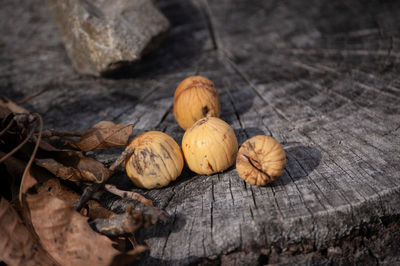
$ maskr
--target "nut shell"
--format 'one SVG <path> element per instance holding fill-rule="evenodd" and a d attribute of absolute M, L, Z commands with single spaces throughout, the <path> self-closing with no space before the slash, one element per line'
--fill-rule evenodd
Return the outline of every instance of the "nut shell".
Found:
<path fill-rule="evenodd" d="M 230 167 L 234 163 L 238 148 L 237 140 L 233 130 L 228 124 L 219 118 L 212 117 L 208 117 L 199 120 L 190 128 L 185 133 L 182 140 L 182 149 L 186 163 L 190 169 L 198 174 L 205 174 L 207 175 L 223 171 Z"/>
<path fill-rule="evenodd" d="M 262 186 L 275 180 L 283 173 L 286 162 L 286 154 L 281 144 L 273 138 L 268 136 L 258 135 L 246 140 L 239 149 L 236 161 L 236 168 L 241 178 L 249 184 L 254 185 Z"/>
<path fill-rule="evenodd" d="M 156 131 L 149 131 L 141 134 L 135 137 L 127 147 L 126 149 L 133 148 L 134 150 L 133 154 L 125 160 L 125 167 L 127 174 L 134 184 L 139 187 L 149 189 L 167 186 L 172 181 L 176 179 L 181 173 L 183 168 L 184 162 L 181 150 L 179 146 L 173 138 L 162 132 Z"/>
<path fill-rule="evenodd" d="M 173 113 L 176 120 L 180 127 L 185 130 L 193 125 L 198 120 L 205 117 L 220 117 L 220 104 L 218 92 L 216 88 L 212 82 L 206 78 L 201 76 L 192 76 L 185 79 L 180 83 L 175 92 L 174 97 Z"/>

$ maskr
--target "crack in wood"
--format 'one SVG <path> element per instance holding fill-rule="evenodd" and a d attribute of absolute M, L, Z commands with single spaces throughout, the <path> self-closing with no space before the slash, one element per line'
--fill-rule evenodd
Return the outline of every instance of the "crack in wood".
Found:
<path fill-rule="evenodd" d="M 192 219 L 192 221 L 189 231 L 189 235 L 188 239 L 189 237 L 188 246 L 188 252 L 187 256 L 190 257 L 191 249 L 191 243 L 192 243 L 191 239 L 193 228 L 195 221 L 195 219 Z"/>
<path fill-rule="evenodd" d="M 249 209 L 252 220 L 254 220 L 254 216 L 253 211 L 250 205 L 249 208 Z"/>
<path fill-rule="evenodd" d="M 210 213 L 210 233 L 212 241 L 213 239 L 213 232 L 214 216 L 213 218 L 214 214 L 213 215 L 214 207 L 214 201 L 211 202 Z"/>
<path fill-rule="evenodd" d="M 203 0 L 202 3 L 203 3 L 203 7 L 202 10 L 207 23 L 208 28 L 213 46 L 214 50 L 218 50 L 219 48 L 219 46 L 216 37 L 216 33 L 211 16 L 211 11 L 208 2 L 208 0 Z"/>
<path fill-rule="evenodd" d="M 231 197 L 233 207 L 234 206 L 235 206 L 234 196 L 233 195 L 231 185 L 232 187 L 231 182 L 231 178 L 229 175 L 228 179 L 229 189 Z"/>
<path fill-rule="evenodd" d="M 173 230 L 172 231 L 172 226 L 175 224 L 177 215 L 176 214 L 177 207 L 175 207 L 174 213 L 174 217 L 172 222 L 170 226 L 170 228 L 166 237 L 166 239 L 163 246 L 161 253 L 161 257 L 163 258 L 164 257 L 165 249 L 166 249 L 169 238 Z"/>

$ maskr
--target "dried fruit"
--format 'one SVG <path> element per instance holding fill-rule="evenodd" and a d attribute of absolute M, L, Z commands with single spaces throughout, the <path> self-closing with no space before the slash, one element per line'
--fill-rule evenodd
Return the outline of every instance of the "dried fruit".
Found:
<path fill-rule="evenodd" d="M 182 153 L 180 148 L 173 138 L 162 132 L 156 131 L 149 131 L 141 134 L 135 137 L 126 149 L 133 148 L 134 150 L 133 154 L 125 160 L 125 166 L 127 174 L 136 186 L 149 189 L 167 186 L 172 181 L 176 179 L 181 173 L 184 163 Z"/>
<path fill-rule="evenodd" d="M 193 171 L 199 174 L 211 174 L 224 171 L 234 163 L 238 148 L 238 143 L 233 130 L 227 123 L 220 119 L 215 117 L 208 117 L 197 121 L 194 125 L 185 132 L 182 141 L 182 148 L 185 160 L 189 168 Z"/>
<path fill-rule="evenodd" d="M 236 161 L 236 168 L 241 178 L 251 185 L 255 185 L 262 186 L 275 180 L 282 174 L 286 163 L 286 155 L 280 143 L 273 138 L 268 136 L 258 135 L 246 140 L 242 145 L 239 150 Z"/>
<path fill-rule="evenodd" d="M 174 103 L 173 110 L 175 118 L 181 128 L 185 130 L 193 125 L 198 120 L 205 117 L 219 117 L 220 113 L 220 103 L 217 89 L 211 81 L 204 77 L 200 76 L 191 76 L 182 81 L 177 88 L 174 95 Z"/>

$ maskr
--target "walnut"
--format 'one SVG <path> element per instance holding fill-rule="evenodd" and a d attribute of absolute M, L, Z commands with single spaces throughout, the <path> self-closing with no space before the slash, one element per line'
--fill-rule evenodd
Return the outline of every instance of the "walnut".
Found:
<path fill-rule="evenodd" d="M 181 128 L 185 130 L 193 125 L 195 122 L 204 117 L 220 117 L 220 104 L 218 92 L 216 88 L 212 82 L 206 78 L 201 76 L 191 76 L 182 81 L 177 88 L 174 95 L 174 99 L 173 112 L 176 120 Z"/>
<path fill-rule="evenodd" d="M 178 144 L 174 140 L 173 138 L 162 132 L 156 131 L 149 131 L 141 134 L 135 137 L 127 147 L 126 149 L 133 148 L 134 150 L 133 154 L 125 160 L 125 166 L 127 174 L 136 186 L 149 189 L 167 186 L 170 182 L 176 179 L 181 173 L 183 168 L 184 162 L 181 150 Z"/>
<path fill-rule="evenodd" d="M 239 149 L 236 161 L 236 168 L 241 178 L 251 185 L 255 185 L 262 186 L 275 180 L 282 175 L 286 162 L 286 155 L 280 143 L 273 138 L 268 136 L 258 135 L 246 140 Z"/>
<path fill-rule="evenodd" d="M 238 148 L 237 140 L 233 130 L 227 123 L 220 119 L 215 117 L 209 117 L 198 120 L 191 128 L 189 128 L 185 133 L 182 140 L 182 148 L 185 160 L 189 168 L 194 172 L 207 175 L 223 171 L 231 166 L 235 160 Z"/>

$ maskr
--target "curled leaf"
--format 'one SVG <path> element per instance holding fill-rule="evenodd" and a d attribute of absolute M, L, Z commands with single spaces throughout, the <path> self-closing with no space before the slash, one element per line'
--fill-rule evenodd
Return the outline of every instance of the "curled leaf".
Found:
<path fill-rule="evenodd" d="M 88 218 L 83 216 L 71 208 L 71 204 L 59 198 L 52 195 L 47 190 L 43 190 L 35 194 L 28 194 L 26 199 L 29 207 L 33 225 L 37 234 L 41 241 L 42 245 L 52 256 L 58 262 L 63 265 L 108 265 L 127 259 L 132 260 L 137 258 L 146 248 L 141 246 L 136 248 L 128 253 L 121 253 L 112 246 L 113 242 L 108 238 L 93 231 L 87 222 Z"/>
<path fill-rule="evenodd" d="M 37 165 L 47 169 L 48 170 L 56 176 L 61 178 L 65 180 L 76 181 L 89 181 L 93 182 L 97 181 L 96 176 L 94 176 L 91 172 L 84 170 L 80 170 L 73 167 L 65 166 L 63 164 L 59 163 L 53 159 L 36 159 L 35 162 Z"/>
<path fill-rule="evenodd" d="M 123 124 L 115 124 L 110 121 L 101 121 L 95 125 L 85 133 L 81 137 L 78 141 L 71 141 L 70 145 L 83 151 L 89 151 L 95 149 L 104 149 L 119 146 L 123 146 L 127 145 L 130 136 L 132 132 L 133 125 L 124 126 Z"/>
<path fill-rule="evenodd" d="M 4 261 L 8 265 L 57 265 L 47 253 L 39 244 L 22 222 L 16 211 L 8 201 L 1 197 L 0 202 L 0 261 Z"/>
<path fill-rule="evenodd" d="M 70 150 L 51 150 L 53 151 L 48 151 L 44 159 L 42 154 L 40 158 L 35 159 L 35 164 L 46 169 L 58 177 L 65 180 L 76 181 L 87 181 L 100 183 L 106 181 L 109 177 L 111 173 L 103 164 L 94 159 L 84 156 L 81 152 Z"/>

